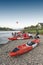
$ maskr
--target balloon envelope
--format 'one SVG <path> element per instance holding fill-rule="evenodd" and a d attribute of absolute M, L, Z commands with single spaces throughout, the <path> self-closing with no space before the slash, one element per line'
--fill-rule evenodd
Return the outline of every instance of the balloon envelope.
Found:
<path fill-rule="evenodd" d="M 16 23 L 18 24 L 18 20 Z"/>

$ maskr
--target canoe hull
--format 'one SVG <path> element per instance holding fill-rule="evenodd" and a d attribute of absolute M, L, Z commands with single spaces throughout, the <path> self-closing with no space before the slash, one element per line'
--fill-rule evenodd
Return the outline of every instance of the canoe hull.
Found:
<path fill-rule="evenodd" d="M 30 37 L 19 37 L 15 38 L 17 37 L 14 37 L 10 38 L 7 39 L 11 40 L 20 40 L 25 39 L 23 40 L 27 39 L 30 39 Z"/>

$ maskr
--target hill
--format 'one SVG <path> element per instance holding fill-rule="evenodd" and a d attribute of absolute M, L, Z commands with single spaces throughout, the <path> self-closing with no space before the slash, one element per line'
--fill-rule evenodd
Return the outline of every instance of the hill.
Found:
<path fill-rule="evenodd" d="M 13 31 L 15 29 L 3 27 L 0 27 L 0 31 Z"/>

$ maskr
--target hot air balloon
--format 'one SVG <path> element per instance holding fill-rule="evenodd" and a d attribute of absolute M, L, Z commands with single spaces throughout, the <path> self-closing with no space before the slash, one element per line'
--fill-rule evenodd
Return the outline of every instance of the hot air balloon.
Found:
<path fill-rule="evenodd" d="M 16 21 L 16 24 L 18 24 L 18 21 Z"/>

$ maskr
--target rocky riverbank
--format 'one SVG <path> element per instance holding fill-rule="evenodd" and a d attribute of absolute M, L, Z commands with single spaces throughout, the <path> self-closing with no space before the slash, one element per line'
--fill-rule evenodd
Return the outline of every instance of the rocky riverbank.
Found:
<path fill-rule="evenodd" d="M 23 40 L 19 40 L 11 41 L 1 47 L 0 48 L 0 65 L 43 65 L 43 36 L 41 34 L 40 37 L 40 44 L 35 48 L 29 52 L 19 56 L 14 57 L 10 57 L 8 53 L 11 51 L 17 46 L 27 42 L 28 41 L 32 40 L 33 39 Z"/>

